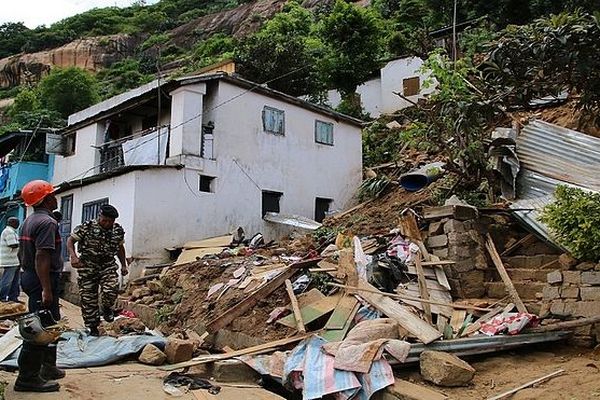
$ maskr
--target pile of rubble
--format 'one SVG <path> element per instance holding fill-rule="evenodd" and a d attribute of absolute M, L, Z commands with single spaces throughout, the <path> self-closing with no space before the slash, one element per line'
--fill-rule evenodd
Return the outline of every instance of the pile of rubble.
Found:
<path fill-rule="evenodd" d="M 300 238 L 293 242 L 250 245 L 227 236 L 186 244 L 176 264 L 161 268 L 133 283 L 120 305 L 135 312 L 146 323 L 169 335 L 164 350 L 148 344 L 140 357 L 140 361 L 171 371 L 189 367 L 200 368 L 201 377 L 213 377 L 232 367 L 235 374 L 269 377 L 289 390 L 302 390 L 304 398 L 319 398 L 327 394 L 401 399 L 404 393 L 426 390 L 431 398 L 446 398 L 441 392 L 394 378 L 392 366 L 419 363 L 422 378 L 440 387 L 467 385 L 477 372 L 458 356 L 490 353 L 540 343 L 559 342 L 573 335 L 564 329 L 591 330 L 598 317 L 562 322 L 549 312 L 584 298 L 563 298 L 578 284 L 578 296 L 590 291 L 597 282 L 588 282 L 591 271 L 553 271 L 555 265 L 563 265 L 567 256 L 532 237 L 515 230 L 505 212 L 482 215 L 480 210 L 461 203 L 438 207 L 424 207 L 418 213 L 408 208 L 399 214 L 395 229 L 364 236 L 354 236 L 348 231 Z M 572 283 L 577 272 L 582 276 Z M 543 254 L 531 254 L 535 249 Z"/>

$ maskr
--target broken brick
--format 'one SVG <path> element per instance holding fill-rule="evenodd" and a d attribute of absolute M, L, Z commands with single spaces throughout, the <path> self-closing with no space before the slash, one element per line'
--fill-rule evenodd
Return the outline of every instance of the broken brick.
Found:
<path fill-rule="evenodd" d="M 557 270 L 556 270 L 547 274 L 547 281 L 549 284 L 553 284 L 560 283 L 563 281 L 563 277 L 561 271 Z"/>
<path fill-rule="evenodd" d="M 167 357 L 168 362 L 171 364 L 177 363 L 190 360 L 193 355 L 194 346 L 194 342 L 190 340 L 186 340 L 173 338 L 169 338 L 166 345 L 165 349 L 165 353 Z"/>

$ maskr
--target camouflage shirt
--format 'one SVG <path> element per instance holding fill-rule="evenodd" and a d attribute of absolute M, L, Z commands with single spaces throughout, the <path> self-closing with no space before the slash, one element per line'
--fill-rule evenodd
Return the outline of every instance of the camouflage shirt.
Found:
<path fill-rule="evenodd" d="M 99 263 L 103 263 L 112 262 L 120 247 L 124 242 L 124 237 L 125 233 L 122 227 L 118 223 L 114 223 L 113 228 L 108 230 L 104 229 L 99 225 L 97 220 L 91 220 L 83 223 L 75 228 L 71 236 L 74 240 L 78 242 L 78 248 L 82 262 Z"/>

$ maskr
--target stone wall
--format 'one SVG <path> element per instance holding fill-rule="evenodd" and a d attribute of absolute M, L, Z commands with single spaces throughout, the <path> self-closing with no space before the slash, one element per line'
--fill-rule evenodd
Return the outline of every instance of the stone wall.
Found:
<path fill-rule="evenodd" d="M 482 223 L 476 218 L 462 220 L 451 218 L 444 218 L 430 223 L 426 245 L 430 252 L 443 260 L 455 261 L 454 265 L 444 265 L 444 269 L 452 289 L 451 295 L 455 298 L 479 298 L 485 296 L 485 284 L 491 277 L 491 272 L 488 267 L 488 262 L 481 229 Z"/>
<path fill-rule="evenodd" d="M 543 290 L 543 299 L 542 316 L 546 316 L 556 321 L 590 317 L 600 315 L 600 263 L 580 262 L 565 254 L 559 258 L 558 268 L 547 273 L 547 283 Z M 600 340 L 600 323 L 595 326 L 582 327 L 575 332 L 574 340 L 580 345 L 591 345 Z"/>

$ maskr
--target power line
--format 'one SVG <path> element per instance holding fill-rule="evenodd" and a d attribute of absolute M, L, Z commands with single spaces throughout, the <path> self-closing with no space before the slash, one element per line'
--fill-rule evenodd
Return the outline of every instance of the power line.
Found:
<path fill-rule="evenodd" d="M 212 111 L 229 103 L 249 93 L 262 86 L 283 78 L 310 66 L 307 65 L 288 72 L 265 82 L 261 84 L 257 84 L 239 94 L 232 97 L 224 101 L 205 111 L 204 110 L 184 121 L 174 126 L 170 127 L 170 129 L 175 129 L 197 119 L 206 113 Z M 78 174 L 71 178 L 62 182 L 63 184 L 76 179 L 80 176 L 82 181 L 87 173 L 119 158 L 121 155 L 117 155 L 97 165 L 95 165 L 79 174 Z M 139 143 L 124 153 L 135 150 L 137 148 L 153 139 L 153 138 Z"/>

